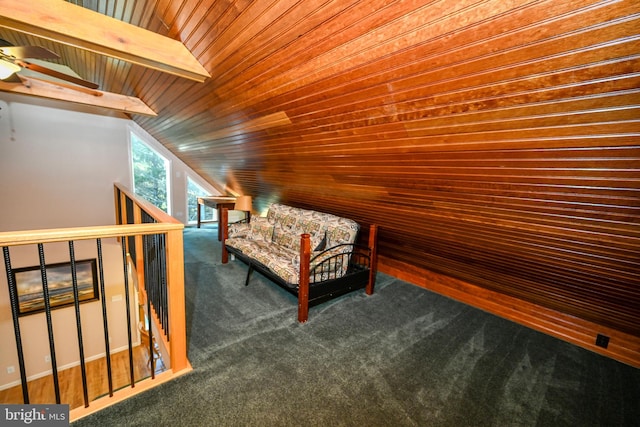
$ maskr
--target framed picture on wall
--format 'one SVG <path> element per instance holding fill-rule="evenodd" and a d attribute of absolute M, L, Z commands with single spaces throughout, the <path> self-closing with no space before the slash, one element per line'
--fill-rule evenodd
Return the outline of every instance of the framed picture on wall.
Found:
<path fill-rule="evenodd" d="M 42 275 L 39 266 L 16 268 L 12 272 L 15 296 L 18 302 L 19 316 L 45 311 L 44 301 Z M 74 305 L 74 300 L 71 262 L 46 264 L 46 275 L 50 300 L 51 309 Z M 96 259 L 76 260 L 76 273 L 79 299 L 80 303 L 99 300 Z"/>

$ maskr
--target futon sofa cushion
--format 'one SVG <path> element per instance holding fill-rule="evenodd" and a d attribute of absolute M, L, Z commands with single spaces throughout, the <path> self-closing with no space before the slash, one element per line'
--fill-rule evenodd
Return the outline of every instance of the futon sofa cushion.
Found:
<path fill-rule="evenodd" d="M 339 267 L 328 273 L 328 266 L 321 271 L 314 271 L 314 268 L 328 258 L 341 253 L 347 253 L 353 248 L 339 245 L 355 243 L 359 227 L 355 221 L 330 214 L 273 203 L 269 208 L 266 217 L 252 217 L 251 224 L 235 224 L 230 227 L 226 245 L 239 251 L 244 255 L 260 263 L 293 287 L 299 283 L 300 267 L 300 235 L 307 232 L 310 236 L 312 255 L 311 272 L 311 282 L 332 279 L 347 272 L 348 262 L 339 257 L 330 261 Z M 321 251 L 334 248 L 325 253 Z"/>

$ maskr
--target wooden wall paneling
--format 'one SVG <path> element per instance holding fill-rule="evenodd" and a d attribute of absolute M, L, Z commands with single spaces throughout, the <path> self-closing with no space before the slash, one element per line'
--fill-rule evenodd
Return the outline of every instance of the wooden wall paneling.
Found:
<path fill-rule="evenodd" d="M 237 86 L 246 84 L 262 73 L 271 71 L 274 64 L 280 64 L 286 59 L 297 56 L 297 52 L 291 52 L 294 47 L 304 42 L 310 47 L 319 40 L 314 36 L 309 36 L 309 32 L 322 29 L 323 34 L 316 37 L 334 36 L 349 23 L 341 21 L 332 29 L 328 27 L 330 21 L 338 21 L 334 18 L 342 14 L 355 18 L 359 15 L 350 8 L 357 2 L 326 2 L 322 0 L 300 2 L 267 26 L 253 38 L 244 40 L 243 44 L 225 58 L 217 57 L 217 62 L 211 65 L 218 71 L 217 78 L 219 85 L 218 93 L 222 96 L 229 90 L 241 92 L 244 88 Z M 274 55 L 282 55 L 282 59 L 276 59 Z M 240 79 L 231 84 L 233 79 Z M 262 64 L 269 64 L 265 68 Z M 307 49 L 301 49 L 300 53 Z"/>
<path fill-rule="evenodd" d="M 322 38 L 328 41 L 332 47 L 326 47 L 315 39 L 311 39 L 311 48 L 308 48 L 296 55 L 292 54 L 292 48 L 286 51 L 287 59 L 295 61 L 299 65 L 290 66 L 288 62 L 283 63 L 289 68 L 284 72 L 279 74 L 274 78 L 262 75 L 261 79 L 264 83 L 258 86 L 251 87 L 247 90 L 236 95 L 246 98 L 248 102 L 255 103 L 258 98 L 264 99 L 273 97 L 275 91 L 282 92 L 290 89 L 290 85 L 302 86 L 308 83 L 311 79 L 316 80 L 322 77 L 321 70 L 326 74 L 327 65 L 342 61 L 343 55 L 340 50 L 349 48 L 338 44 L 347 40 L 347 46 L 350 42 L 357 45 L 353 47 L 355 51 L 366 51 L 367 43 L 375 42 L 375 34 L 369 31 L 370 27 L 354 25 L 349 25 L 348 19 L 359 19 L 361 15 L 352 12 L 346 19 L 341 19 L 340 23 L 342 27 L 338 27 L 328 38 L 325 33 Z M 388 9 L 382 8 L 377 12 L 388 14 Z M 365 44 L 357 38 L 364 33 Z M 353 57 L 349 56 L 349 63 L 353 62 Z M 274 61 L 273 64 L 281 64 L 281 61 Z M 388 29 L 389 33 L 393 35 L 393 29 Z"/>
<path fill-rule="evenodd" d="M 490 119 L 494 121 L 503 120 L 516 120 L 521 113 L 528 112 L 533 115 L 541 116 L 555 110 L 559 113 L 566 110 L 565 114 L 571 114 L 567 106 L 568 102 L 577 103 L 583 99 L 585 104 L 591 101 L 595 104 L 600 101 L 597 95 L 588 94 L 582 98 L 566 98 L 559 102 L 548 101 L 545 93 L 541 94 L 542 100 L 531 104 L 524 104 L 524 107 L 515 107 L 524 97 L 512 97 L 508 100 L 501 99 L 506 105 L 502 108 L 482 108 L 482 103 L 494 102 L 497 98 L 481 99 L 476 104 L 482 109 L 476 112 L 472 105 L 470 113 L 455 111 L 462 108 L 470 108 L 469 104 L 455 101 L 442 107 L 433 106 L 420 115 L 429 115 L 433 118 L 419 121 L 403 121 L 403 126 L 407 129 L 420 129 L 419 122 L 425 125 L 438 120 L 448 123 L 455 128 L 458 124 L 462 127 L 473 123 L 481 126 Z M 624 107 L 625 100 L 621 98 L 615 99 L 624 95 L 623 91 L 638 82 L 634 79 L 619 80 L 620 84 L 610 85 L 620 89 L 616 95 L 607 95 L 615 100 L 602 100 L 603 104 L 609 102 Z M 356 118 L 360 127 L 367 127 L 366 111 L 361 116 Z M 629 94 L 628 105 L 632 105 L 638 94 L 636 90 L 632 90 Z M 368 124 L 375 131 L 381 132 L 387 124 L 380 125 Z M 294 127 L 300 129 L 305 124 L 299 123 L 295 115 L 290 113 L 290 117 L 294 117 Z M 295 137 L 289 137 L 284 134 L 279 139 L 295 142 Z M 569 92 L 573 89 L 565 89 L 555 90 L 555 92 Z M 316 128 L 326 133 L 331 131 L 325 128 Z M 330 122 L 329 118 L 317 121 L 324 122 Z M 544 92 L 553 92 L 553 89 L 548 89 Z M 422 142 L 421 147 L 427 145 Z M 450 123 L 455 120 L 455 124 Z M 413 113 L 417 116 L 417 112 Z"/>
<path fill-rule="evenodd" d="M 552 106 L 554 103 L 547 101 L 546 104 L 534 104 L 528 106 L 528 110 L 533 112 L 537 108 L 541 110 L 545 107 L 554 108 L 561 111 L 562 107 L 566 108 L 568 101 L 561 102 L 560 104 L 556 104 Z M 403 125 L 410 130 L 415 130 L 420 129 L 423 122 L 416 120 L 408 120 L 403 121 Z M 516 117 L 518 110 L 513 110 L 509 109 L 504 111 L 498 110 L 503 114 L 503 118 L 512 114 Z M 456 116 L 456 119 L 460 118 L 463 121 L 460 125 L 464 124 L 465 119 L 469 118 L 469 121 L 473 121 L 473 117 L 464 116 L 460 117 Z M 437 115 L 436 107 L 433 107 L 428 110 L 428 113 Z M 457 119 L 455 124 L 449 121 L 450 126 L 457 126 Z M 481 126 L 485 124 L 482 120 L 476 126 Z M 366 126 L 367 122 L 361 121 L 361 126 Z M 637 93 L 632 93 L 631 97 L 637 97 Z M 435 120 L 433 119 L 426 119 L 426 123 Z M 415 106 L 412 115 L 416 116 Z M 370 111 L 364 113 L 363 116 L 371 113 Z M 537 102 L 533 100 L 529 100 L 529 103 Z M 441 120 L 446 121 L 446 116 Z M 568 92 L 571 89 L 564 89 Z M 482 111 L 476 114 L 480 115 Z M 331 120 L 327 118 L 326 121 Z M 606 112 L 602 113 L 606 115 Z M 299 126 L 303 126 L 301 123 Z M 496 117 L 497 119 L 501 117 Z M 575 73 L 574 69 L 573 73 Z M 546 114 L 546 110 L 544 110 Z"/>
<path fill-rule="evenodd" d="M 534 111 L 536 107 L 543 107 L 552 108 L 553 102 L 549 101 L 545 98 L 543 98 L 544 104 L 540 105 L 536 104 L 527 107 L 529 111 Z M 463 121 L 461 124 L 464 124 L 464 120 L 465 121 L 472 121 L 473 117 L 472 115 L 470 120 L 468 114 L 473 114 L 473 112 L 467 113 L 461 116 L 455 115 L 456 119 L 459 119 Z M 409 128 L 413 127 L 416 128 L 419 126 L 414 122 L 408 121 L 410 122 L 404 122 L 404 126 Z M 518 110 L 505 109 L 505 111 L 502 111 L 503 115 L 507 115 L 512 112 L 517 115 Z M 621 87 L 624 88 L 633 85 L 634 82 L 633 79 L 631 81 L 627 81 L 623 80 L 622 82 L 625 86 Z M 559 105 L 555 107 L 557 110 L 561 109 L 563 105 L 567 106 L 568 100 L 562 100 Z M 432 115 L 439 115 L 435 107 L 431 107 L 431 109 L 427 111 Z M 637 97 L 637 92 L 632 92 L 629 101 L 633 102 L 633 98 Z M 565 88 L 564 91 L 569 92 L 571 91 L 571 88 Z M 450 109 L 451 107 L 449 103 L 446 108 Z M 446 117 L 442 119 L 446 121 Z M 519 100 L 515 99 L 514 102 Z M 611 66 L 611 64 L 607 64 L 607 65 Z M 463 105 L 462 103 L 459 104 Z"/>
<path fill-rule="evenodd" d="M 489 43 L 491 33 L 488 40 L 482 40 L 483 36 L 479 28 L 472 28 L 477 39 L 470 42 L 464 31 L 452 32 L 451 38 L 459 37 L 456 34 L 465 34 L 464 38 L 458 43 L 467 43 L 457 48 L 454 40 L 449 39 L 444 44 L 438 38 L 431 43 L 423 42 L 409 49 L 404 50 L 386 58 L 371 62 L 357 69 L 350 69 L 343 79 L 338 80 L 336 76 L 332 76 L 331 84 L 323 88 L 325 92 L 330 91 L 340 94 L 348 93 L 352 96 L 366 84 L 372 85 L 385 83 L 390 80 L 395 83 L 399 76 L 421 74 L 428 70 L 443 66 L 438 61 L 443 61 L 443 53 L 454 61 L 462 61 L 495 51 L 497 45 L 500 49 L 505 50 L 504 43 L 521 43 L 524 34 L 547 34 L 551 31 L 557 31 L 558 22 L 548 22 L 542 31 L 529 28 L 519 29 L 517 21 L 510 23 L 510 15 L 501 18 L 514 29 L 520 30 L 514 34 L 510 32 L 501 35 L 500 32 L 504 27 L 492 21 L 483 23 L 483 27 L 499 36 L 498 42 Z M 300 95 L 296 93 L 288 93 L 286 97 L 290 100 L 302 99 L 301 106 L 309 105 L 313 100 L 307 89 L 303 88 Z M 546 10 L 551 10 L 560 3 L 556 2 L 547 6 Z M 331 97 L 323 92 L 319 92 L 325 100 Z M 394 85 L 394 101 L 399 102 L 396 97 L 397 89 Z M 360 94 L 357 99 L 368 99 L 364 95 Z M 329 105 L 339 105 L 339 103 L 330 101 Z M 575 26 L 575 20 L 567 20 Z"/>
<path fill-rule="evenodd" d="M 401 102 L 403 98 L 397 98 L 400 93 L 400 79 L 397 77 L 405 75 L 411 76 L 418 72 L 423 73 L 432 67 L 431 60 L 439 57 L 437 51 L 431 58 L 427 58 L 412 66 L 413 70 L 399 70 L 392 65 L 396 60 L 401 63 L 403 58 L 397 58 L 394 56 L 391 61 L 389 73 L 385 74 L 381 73 L 380 70 L 386 71 L 384 68 L 379 68 L 380 63 L 374 62 L 371 66 L 372 69 L 379 73 L 367 76 L 363 80 L 370 84 L 375 84 L 376 81 L 383 82 L 388 79 L 393 78 L 393 100 L 397 103 Z M 352 87 L 346 85 L 336 87 L 333 80 L 330 88 L 341 94 L 348 93 L 350 97 L 360 102 L 370 100 L 366 93 L 353 92 L 359 90 L 365 82 L 360 80 L 353 80 L 353 73 L 360 70 L 350 70 L 349 76 L 347 80 Z M 306 97 L 303 105 L 309 105 L 309 101 L 313 100 Z M 342 104 L 341 102 L 329 101 L 325 101 L 329 106 L 331 102 L 338 105 Z M 323 99 L 328 98 L 323 93 Z M 359 86 L 357 89 L 355 85 Z"/>
<path fill-rule="evenodd" d="M 426 65 L 414 65 L 413 68 L 423 72 L 426 70 L 434 70 L 438 71 L 439 67 L 443 67 L 449 57 L 454 61 L 459 61 L 464 58 L 467 62 L 469 57 L 469 50 L 472 54 L 471 57 L 475 57 L 477 55 L 481 55 L 477 52 L 479 48 L 478 46 L 474 45 L 466 51 L 461 52 L 458 56 L 452 56 L 455 52 L 448 44 L 444 44 L 438 37 L 431 43 L 438 47 L 440 51 L 444 51 L 448 55 L 442 55 L 442 52 L 435 51 L 428 57 L 429 63 Z M 297 73 L 297 75 L 283 74 L 281 78 L 290 84 L 301 84 L 303 78 L 308 75 L 313 77 L 315 79 L 319 79 L 320 77 L 318 69 L 323 69 L 324 65 L 316 62 L 320 61 L 316 58 L 315 62 L 304 66 L 307 68 L 295 67 L 296 68 L 291 67 L 292 71 Z M 255 88 L 256 93 L 265 98 L 273 98 L 273 88 L 282 88 L 280 91 L 286 90 L 277 81 L 265 80 L 261 87 Z M 503 39 L 518 41 L 526 45 L 527 44 L 520 40 L 527 40 L 528 37 L 524 37 L 518 33 L 514 34 L 508 34 L 494 41 L 494 46 L 500 46 L 501 51 L 495 54 L 494 57 L 498 57 L 510 58 L 510 56 L 501 54 L 503 48 L 500 43 L 505 41 Z M 345 80 L 352 81 L 353 77 L 351 74 L 355 64 L 352 57 L 348 57 L 349 63 L 347 70 L 349 73 Z M 380 64 L 376 61 L 370 61 L 370 57 L 367 57 L 368 61 L 365 63 L 371 63 L 373 68 L 379 70 Z M 491 28 L 495 32 L 500 30 L 500 26 L 491 25 L 487 22 L 484 22 L 485 26 Z M 466 38 L 460 41 L 468 43 L 476 39 L 469 39 L 468 32 L 463 34 L 467 34 Z M 331 82 L 332 88 L 336 83 L 336 76 L 332 74 L 331 77 Z M 334 50 L 330 50 L 332 57 L 340 58 Z M 520 31 L 525 34 L 530 34 L 531 32 L 528 28 Z M 482 48 L 491 52 L 492 45 Z M 383 52 L 379 55 L 381 57 L 393 51 L 392 50 L 388 52 Z M 397 63 L 401 64 L 406 63 L 401 57 Z M 523 23 L 517 21 L 511 25 L 515 24 L 515 28 L 519 28 L 516 26 Z M 421 40 L 418 46 L 424 45 L 425 42 Z M 392 65 L 391 68 L 397 68 L 397 65 Z M 396 75 L 403 75 L 400 72 L 396 72 Z M 367 51 L 367 55 L 371 56 L 371 52 Z M 395 34 L 390 28 L 389 33 Z M 359 46 L 359 51 L 365 47 Z M 308 55 L 312 55 L 313 51 L 306 54 Z M 389 49 L 393 49 L 394 47 L 390 45 Z M 402 48 L 397 50 L 402 53 Z M 329 60 L 329 63 L 336 60 Z M 558 25 L 553 25 L 554 29 Z M 251 101 L 255 104 L 255 99 Z M 548 25 L 553 26 L 550 22 Z M 306 70 L 310 70 L 313 69 L 313 72 Z M 299 60 L 297 56 L 295 60 Z M 433 13 L 430 9 L 430 14 Z M 505 4 L 503 1 L 501 4 Z M 350 93 L 353 91 L 347 91 Z"/>
<path fill-rule="evenodd" d="M 170 29 L 170 33 L 176 35 L 189 47 L 196 57 L 201 57 L 194 47 L 203 39 L 195 35 L 199 30 L 204 29 L 213 31 L 217 31 L 216 23 L 224 14 L 227 9 L 234 6 L 234 1 L 225 2 L 209 1 L 205 0 L 195 3 L 192 1 L 184 1 L 182 2 L 170 1 L 171 7 L 166 9 L 163 18 L 163 22 L 175 22 L 174 26 Z M 181 10 L 173 20 L 171 17 L 172 11 L 177 9 Z"/>
<path fill-rule="evenodd" d="M 205 48 L 210 49 L 217 53 L 213 56 L 214 61 L 206 65 L 219 71 L 218 77 L 225 73 L 227 67 L 242 60 L 241 57 L 236 58 L 230 57 L 246 46 L 250 45 L 250 51 L 259 50 L 260 42 L 260 37 L 269 32 L 271 26 L 278 23 L 281 19 L 282 15 L 286 15 L 290 9 L 299 5 L 300 1 L 290 0 L 274 2 L 257 2 L 255 6 L 249 9 L 228 25 L 224 29 L 216 39 L 208 44 Z M 288 21 L 296 18 L 288 17 Z"/>
<path fill-rule="evenodd" d="M 269 56 L 251 65 L 250 69 L 243 70 L 241 74 L 236 74 L 238 81 L 228 81 L 227 86 L 233 85 L 234 91 L 242 93 L 253 84 L 253 80 L 258 77 L 264 82 L 284 70 L 294 68 L 294 64 L 307 61 L 319 52 L 329 50 L 350 39 L 353 34 L 360 34 L 369 27 L 361 25 L 356 27 L 356 23 L 366 19 L 370 12 L 387 13 L 394 8 L 386 7 L 386 2 L 379 0 L 370 1 L 333 2 L 315 10 L 308 2 L 301 3 L 300 9 L 315 11 L 292 29 L 287 29 L 284 37 L 278 33 L 278 45 L 269 44 Z M 239 51 L 235 54 L 239 56 L 245 52 Z M 398 1 L 391 4 L 397 5 Z"/>

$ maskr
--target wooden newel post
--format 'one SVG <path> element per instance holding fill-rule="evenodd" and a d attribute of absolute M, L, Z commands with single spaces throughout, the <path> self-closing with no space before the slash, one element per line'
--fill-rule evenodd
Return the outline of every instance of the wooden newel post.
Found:
<path fill-rule="evenodd" d="M 222 244 L 222 263 L 224 264 L 228 263 L 228 252 L 226 248 L 226 240 L 228 237 L 228 210 L 226 207 L 222 207 L 220 214 L 220 218 L 218 219 L 218 223 L 219 231 L 222 231 L 221 237 Z"/>
<path fill-rule="evenodd" d="M 309 300 L 309 281 L 310 259 L 311 250 L 310 245 L 310 234 L 301 234 L 300 249 L 300 271 L 298 295 L 298 321 L 302 323 L 306 322 L 308 320 Z"/>
<path fill-rule="evenodd" d="M 377 225 L 371 224 L 369 231 L 369 238 L 368 245 L 371 253 L 370 256 L 370 266 L 369 279 L 365 291 L 367 295 L 372 295 L 374 291 L 374 287 L 375 283 L 377 268 Z"/>
<path fill-rule="evenodd" d="M 191 368 L 187 356 L 186 323 L 184 284 L 184 255 L 183 230 L 177 231 L 171 231 L 167 233 L 167 249 L 166 253 L 167 265 L 167 283 L 169 319 L 170 341 L 169 340 L 171 368 L 174 372 L 178 372 L 184 369 Z"/>

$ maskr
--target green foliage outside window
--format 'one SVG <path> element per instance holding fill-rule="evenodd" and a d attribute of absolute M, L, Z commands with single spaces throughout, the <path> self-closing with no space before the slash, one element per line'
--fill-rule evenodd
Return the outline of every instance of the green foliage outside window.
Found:
<path fill-rule="evenodd" d="M 169 161 L 155 151 L 133 134 L 132 133 L 131 138 L 134 189 L 134 193 L 148 201 L 164 211 L 168 213 L 168 181 Z"/>
<path fill-rule="evenodd" d="M 198 207 L 196 198 L 209 195 L 210 194 L 199 185 L 189 178 L 187 180 L 187 194 L 188 216 L 188 222 L 197 222 L 197 211 Z M 201 219 L 203 220 L 215 220 L 216 215 L 216 211 L 209 207 L 204 207 Z"/>

